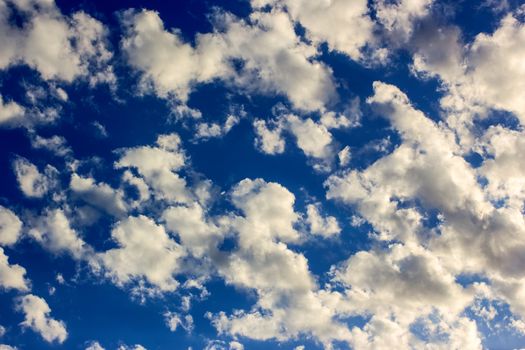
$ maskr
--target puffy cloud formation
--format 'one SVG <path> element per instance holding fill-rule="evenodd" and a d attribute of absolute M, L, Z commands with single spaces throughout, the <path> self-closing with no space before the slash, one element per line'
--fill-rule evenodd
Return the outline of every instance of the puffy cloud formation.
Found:
<path fill-rule="evenodd" d="M 311 233 L 318 235 L 324 236 L 328 237 L 340 233 L 341 229 L 336 218 L 332 216 L 323 217 L 319 210 L 319 205 L 313 204 L 309 204 L 307 207 L 307 216 L 306 220 L 310 228 Z"/>
<path fill-rule="evenodd" d="M 447 9 L 465 5 L 435 3 L 431 0 L 325 0 L 251 0 L 232 14 L 217 6 L 207 13 L 204 32 L 173 28 L 172 19 L 152 10 L 123 9 L 116 18 L 118 27 L 108 27 L 82 10 L 61 11 L 52 0 L 0 0 L 0 89 L 0 112 L 1 140 L 7 147 L 0 159 L 10 172 L 0 190 L 0 288 L 25 318 L 19 326 L 37 332 L 12 332 L 13 325 L 0 326 L 0 335 L 25 345 L 25 337 L 42 335 L 40 341 L 89 350 L 103 350 L 101 343 L 74 333 L 99 310 L 83 309 L 87 316 L 68 322 L 74 308 L 54 308 L 64 322 L 53 318 L 47 301 L 35 295 L 46 289 L 53 304 L 76 292 L 72 302 L 83 300 L 82 287 L 98 288 L 103 281 L 110 296 L 130 294 L 133 303 L 159 316 L 157 326 L 148 317 L 137 317 L 135 326 L 158 327 L 159 337 L 181 337 L 192 348 L 243 350 L 245 346 L 309 348 L 312 343 L 327 349 L 481 349 L 491 345 L 491 336 L 525 339 L 525 167 L 521 158 L 524 153 L 524 7 L 500 14 L 489 33 L 464 32 Z M 142 339 L 117 339 L 111 332 L 89 336 L 120 350 L 143 350 Z M 117 110 L 126 112 L 122 119 L 105 116 Z M 116 73 L 126 86 L 139 86 L 130 90 L 116 85 Z M 306 172 L 295 162 L 303 160 L 314 169 Z M 105 81 L 110 90 L 87 89 Z M 116 44 L 114 62 L 107 38 Z M 147 346 L 162 347 L 146 337 Z M 12 130 L 11 126 L 25 126 L 28 130 Z M 41 126 L 36 120 L 56 121 Z M 374 81 L 379 75 L 391 83 Z"/>
<path fill-rule="evenodd" d="M 274 7 L 284 7 L 288 12 L 292 18 L 306 28 L 308 37 L 314 44 L 318 45 L 326 42 L 330 48 L 344 53 L 356 60 L 360 58 L 362 53 L 361 50 L 365 45 L 374 40 L 373 34 L 374 24 L 368 14 L 369 10 L 366 1 L 361 0 L 349 2 L 343 0 L 325 1 L 303 0 L 251 0 L 252 7 L 258 8 L 270 5 Z M 346 28 L 343 30 L 334 30 L 334 28 Z"/>
<path fill-rule="evenodd" d="M 18 217 L 18 216 L 9 209 L 2 206 L 0 206 L 0 245 L 5 246 L 9 246 L 15 244 L 18 240 L 20 236 L 23 223 Z"/>
<path fill-rule="evenodd" d="M 26 271 L 24 268 L 19 265 L 12 265 L 8 263 L 8 258 L 5 254 L 3 248 L 0 248 L 0 286 L 4 289 L 14 289 L 22 291 L 26 291 L 29 290 L 28 282 L 25 277 Z"/>
<path fill-rule="evenodd" d="M 33 227 L 28 234 L 54 254 L 67 253 L 77 259 L 81 258 L 88 253 L 90 249 L 76 231 L 71 226 L 68 218 L 62 209 L 47 210 L 41 217 L 38 217 Z"/>
<path fill-rule="evenodd" d="M 525 72 L 522 63 L 525 53 L 524 49 L 525 35 L 525 26 L 519 18 L 521 9 L 515 12 L 506 14 L 492 33 L 479 33 L 471 43 L 464 44 L 461 39 L 461 31 L 455 27 L 445 27 L 431 35 L 424 35 L 416 44 L 417 48 L 413 56 L 413 69 L 420 74 L 439 77 L 448 93 L 441 99 L 441 107 L 447 111 L 447 121 L 461 136 L 464 144 L 471 147 L 474 142 L 474 136 L 470 133 L 474 117 L 479 116 L 484 117 L 492 110 L 501 110 L 514 113 L 523 125 L 525 118 L 525 105 L 521 96 Z"/>
<path fill-rule="evenodd" d="M 21 191 L 28 197 L 32 197 L 41 198 L 47 193 L 54 184 L 54 177 L 56 177 L 58 173 L 57 169 L 48 164 L 42 174 L 35 165 L 26 159 L 18 156 L 13 162 L 13 166 Z"/>
<path fill-rule="evenodd" d="M 0 94 L 0 126 L 7 125 L 17 124 L 18 121 L 23 117 L 25 112 L 24 108 L 17 103 L 13 101 L 5 102 L 2 96 Z"/>
<path fill-rule="evenodd" d="M 504 299 L 516 313 L 523 315 L 523 304 L 517 296 L 521 293 L 516 281 L 522 280 L 521 263 L 525 249 L 522 232 L 525 228 L 523 217 L 511 206 L 496 207 L 486 199 L 476 177 L 476 172 L 460 155 L 460 148 L 451 131 L 441 124 L 436 124 L 412 107 L 405 94 L 394 86 L 376 82 L 374 86 L 375 94 L 367 100 L 381 114 L 388 118 L 403 140 L 402 144 L 391 154 L 382 158 L 363 171 L 349 171 L 340 176 L 331 176 L 327 181 L 327 196 L 354 205 L 362 216 L 371 223 L 381 240 L 398 240 L 403 243 L 389 246 L 387 252 L 377 253 L 361 252 L 350 258 L 340 280 L 352 287 L 350 291 L 357 299 L 373 292 L 373 296 L 365 297 L 374 304 L 368 307 L 362 299 L 357 305 L 368 310 L 379 307 L 376 315 L 381 315 L 384 305 L 399 307 L 394 313 L 399 316 L 396 326 L 402 325 L 405 329 L 419 317 L 432 311 L 424 308 L 429 306 L 440 311 L 444 318 L 457 315 L 472 302 L 472 297 L 482 292 L 473 285 L 471 290 L 465 290 L 454 281 L 460 274 L 478 274 L 490 278 L 496 298 Z M 480 348 L 480 338 L 475 336 L 475 326 L 472 321 L 458 319 L 446 321 L 452 327 L 460 327 L 473 336 L 463 336 L 469 340 L 469 348 Z M 424 219 L 433 210 L 437 210 L 439 221 L 437 227 L 426 227 Z M 408 313 L 412 317 L 403 323 L 403 317 Z M 387 273 L 389 263 L 397 266 Z M 434 169 L 447 169 L 438 175 Z M 387 260 L 379 260 L 383 254 L 387 254 Z M 380 267 L 381 271 L 371 271 L 375 266 Z M 418 283 L 411 282 L 411 278 L 417 279 Z M 390 302 L 382 297 L 393 298 Z M 417 291 L 418 286 L 426 289 Z"/>
<path fill-rule="evenodd" d="M 68 335 L 65 324 L 62 322 L 50 317 L 51 310 L 46 301 L 39 297 L 31 294 L 18 298 L 17 309 L 23 313 L 25 318 L 21 326 L 26 327 L 40 334 L 44 340 L 50 343 L 54 342 L 63 343 L 66 339 Z"/>
<path fill-rule="evenodd" d="M 209 82 L 218 79 L 228 82 L 247 90 L 261 93 L 284 94 L 298 109 L 311 110 L 323 109 L 335 96 L 335 89 L 330 69 L 315 60 L 316 48 L 303 43 L 295 33 L 293 25 L 286 13 L 277 10 L 270 12 L 254 11 L 247 20 L 241 20 L 229 14 L 219 14 L 216 19 L 219 32 L 196 35 L 194 46 L 186 42 L 175 32 L 166 30 L 158 14 L 152 11 L 128 12 L 122 21 L 128 33 L 121 43 L 130 64 L 144 74 L 144 86 L 151 86 L 158 95 L 166 97 L 170 94 L 183 101 L 187 100 L 188 96 L 196 84 Z M 234 68 L 234 61 L 241 61 L 240 69 Z"/>
<path fill-rule="evenodd" d="M 124 196 L 123 192 L 119 190 L 115 190 L 105 183 L 95 183 L 94 179 L 81 177 L 74 173 L 71 178 L 70 187 L 74 194 L 87 203 L 102 210 L 107 213 L 114 216 L 119 217 L 123 216 L 127 211 L 127 205 L 124 201 L 123 196 Z"/>
<path fill-rule="evenodd" d="M 186 181 L 179 176 L 176 172 L 182 168 L 185 164 L 185 157 L 183 151 L 179 148 L 180 144 L 180 137 L 176 134 L 171 134 L 167 135 L 161 135 L 157 140 L 157 147 L 144 146 L 124 150 L 121 158 L 115 165 L 116 168 L 135 168 L 143 178 L 146 183 L 153 189 L 155 194 L 158 199 L 163 199 L 172 202 L 179 202 L 184 203 L 189 201 L 190 195 L 187 191 L 186 186 Z"/>
<path fill-rule="evenodd" d="M 185 255 L 183 248 L 169 237 L 162 226 L 158 225 L 152 220 L 144 216 L 130 217 L 119 222 L 112 231 L 111 235 L 118 247 L 98 254 L 91 262 L 96 270 L 101 264 L 109 276 L 119 285 L 125 284 L 135 280 L 143 278 L 163 291 L 172 291 L 177 288 L 178 283 L 173 276 L 178 270 L 178 260 Z"/>
<path fill-rule="evenodd" d="M 108 64 L 112 56 L 111 52 L 106 48 L 106 28 L 100 22 L 83 12 L 77 12 L 65 17 L 56 6 L 54 1 L 35 0 L 25 1 L 11 1 L 1 0 L 0 5 L 0 45 L 3 49 L 0 55 L 0 70 L 21 63 L 26 64 L 38 71 L 44 80 L 57 79 L 67 82 L 71 82 L 78 77 L 88 77 L 90 83 L 106 82 L 113 83 L 115 79 L 112 69 Z M 23 21 L 21 26 L 13 25 L 9 18 L 14 15 L 19 15 Z M 16 112 L 14 104 L 11 108 L 11 113 Z M 5 114 L 0 120 L 4 120 Z"/>

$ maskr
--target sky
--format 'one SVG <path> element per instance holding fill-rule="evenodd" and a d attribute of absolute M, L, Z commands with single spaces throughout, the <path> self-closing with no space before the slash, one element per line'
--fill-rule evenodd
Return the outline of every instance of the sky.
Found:
<path fill-rule="evenodd" d="M 525 349 L 525 74 L 525 4 L 518 0 L 235 0 L 137 1 L 0 0 L 0 350 L 66 349 L 97 350 L 190 350 L 483 349 Z"/>

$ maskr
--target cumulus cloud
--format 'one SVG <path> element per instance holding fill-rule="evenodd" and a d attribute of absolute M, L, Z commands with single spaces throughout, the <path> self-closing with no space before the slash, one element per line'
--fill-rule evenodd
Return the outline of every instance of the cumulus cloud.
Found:
<path fill-rule="evenodd" d="M 358 211 L 376 230 L 378 240 L 400 240 L 404 245 L 390 245 L 387 250 L 388 260 L 374 263 L 378 253 L 361 252 L 349 259 L 349 264 L 357 267 L 348 274 L 349 279 L 359 278 L 361 270 L 380 266 L 383 270 L 400 258 L 405 262 L 392 270 L 402 279 L 416 277 L 420 281 L 427 279 L 425 283 L 396 280 L 391 289 L 383 284 L 392 277 L 387 272 L 364 272 L 363 276 L 376 276 L 361 292 L 379 294 L 368 298 L 375 306 L 390 305 L 401 306 L 405 315 L 409 309 L 423 312 L 423 306 L 416 306 L 419 301 L 440 310 L 444 319 L 461 311 L 473 301 L 474 291 L 464 291 L 454 280 L 459 275 L 477 273 L 491 279 L 493 294 L 509 303 L 513 311 L 523 316 L 523 305 L 518 296 L 523 291 L 515 281 L 521 281 L 524 275 L 517 270 L 522 265 L 525 243 L 522 238 L 525 226 L 522 216 L 512 206 L 496 207 L 487 200 L 476 178 L 476 172 L 460 155 L 460 150 L 453 133 L 442 124 L 436 124 L 411 105 L 406 95 L 394 86 L 382 83 L 374 83 L 375 93 L 368 101 L 378 112 L 389 120 L 402 137 L 403 142 L 394 152 L 380 159 L 363 171 L 352 170 L 340 175 L 331 176 L 326 182 L 328 198 L 338 199 L 355 206 Z M 448 319 L 449 333 L 466 331 L 465 341 L 469 340 L 469 348 L 479 348 L 481 343 L 471 320 Z M 436 227 L 426 227 L 423 220 L 430 210 L 437 210 L 439 222 Z M 393 291 L 402 291 L 405 285 L 413 290 L 402 292 L 414 305 L 403 304 L 404 297 Z M 359 294 L 359 286 L 365 280 L 353 280 L 350 292 Z M 433 291 L 442 290 L 433 297 L 433 292 L 414 290 L 419 286 L 425 288 L 432 286 Z M 396 301 L 379 301 L 383 291 Z M 389 326 L 405 329 L 409 325 L 398 322 Z M 460 343 L 461 335 L 449 336 Z M 435 169 L 443 170 L 436 176 Z"/>
<path fill-rule="evenodd" d="M 24 117 L 25 109 L 17 103 L 13 101 L 5 102 L 2 96 L 0 94 L 0 126 L 8 125 L 6 126 L 15 125 L 19 123 L 20 119 Z"/>
<path fill-rule="evenodd" d="M 99 342 L 94 341 L 88 347 L 87 346 L 85 350 L 104 350 L 106 349 L 102 347 Z"/>
<path fill-rule="evenodd" d="M 123 191 L 114 189 L 104 183 L 96 183 L 94 179 L 82 177 L 76 174 L 73 174 L 70 182 L 70 188 L 77 197 L 97 208 L 113 216 L 120 217 L 126 214 L 127 210 L 127 205 L 124 200 L 124 195 Z"/>
<path fill-rule="evenodd" d="M 216 123 L 201 123 L 197 125 L 197 130 L 196 139 L 207 139 L 212 138 L 221 137 L 227 134 L 235 125 L 239 123 L 240 119 L 234 115 L 228 115 L 223 125 Z"/>
<path fill-rule="evenodd" d="M 9 209 L 4 207 L 0 205 L 0 245 L 5 246 L 9 246 L 15 244 L 18 240 L 21 234 L 22 226 L 23 224 L 16 214 Z"/>
<path fill-rule="evenodd" d="M 51 310 L 46 301 L 40 297 L 30 294 L 25 296 L 18 298 L 17 305 L 18 310 L 24 313 L 25 320 L 20 324 L 24 327 L 28 328 L 41 335 L 44 340 L 50 343 L 56 342 L 60 344 L 64 342 L 68 335 L 64 322 L 55 319 L 50 316 Z"/>
<path fill-rule="evenodd" d="M 335 97 L 335 89 L 330 70 L 324 65 L 315 60 L 316 49 L 300 41 L 294 32 L 293 24 L 285 13 L 276 10 L 271 12 L 254 11 L 247 20 L 241 20 L 229 14 L 219 14 L 215 20 L 217 31 L 213 33 L 201 34 L 196 35 L 194 46 L 183 41 L 176 31 L 167 31 L 158 14 L 152 11 L 128 12 L 124 17 L 123 21 L 127 34 L 121 43 L 130 64 L 144 74 L 143 86 L 151 86 L 158 95 L 165 97 L 171 94 L 182 101 L 186 101 L 194 86 L 217 79 L 232 83 L 248 91 L 256 91 L 260 93 L 282 94 L 288 97 L 295 107 L 306 110 L 321 109 Z M 242 62 L 239 69 L 234 66 L 234 61 Z"/>
<path fill-rule="evenodd" d="M 413 69 L 424 76 L 434 76 L 440 78 L 447 93 L 441 100 L 441 107 L 445 110 L 448 124 L 457 131 L 464 146 L 472 147 L 474 142 L 473 127 L 473 120 L 487 115 L 492 110 L 502 110 L 514 113 L 522 125 L 525 119 L 525 105 L 521 96 L 525 72 L 521 63 L 525 54 L 524 50 L 525 26 L 519 19 L 519 11 L 506 14 L 492 33 L 478 33 L 470 43 L 462 42 L 460 29 L 452 26 L 432 30 L 422 34 L 415 44 L 416 48 L 413 57 Z"/>
<path fill-rule="evenodd" d="M 328 216 L 324 217 L 320 213 L 318 204 L 309 204 L 307 207 L 307 216 L 306 221 L 310 228 L 310 232 L 313 234 L 328 237 L 335 235 L 341 232 L 341 229 L 336 218 L 332 216 Z"/>
<path fill-rule="evenodd" d="M 123 150 L 122 157 L 115 164 L 115 168 L 135 168 L 143 178 L 146 183 L 154 190 L 155 196 L 159 199 L 163 199 L 172 202 L 187 203 L 190 199 L 190 195 L 186 187 L 186 181 L 175 172 L 184 167 L 185 163 L 185 156 L 183 151 L 180 147 L 180 137 L 176 134 L 170 134 L 168 135 L 161 135 L 157 140 L 157 147 L 145 146 L 131 148 Z"/>
<path fill-rule="evenodd" d="M 245 179 L 236 185 L 232 192 L 232 202 L 245 216 L 232 218 L 232 226 L 238 233 L 238 247 L 219 268 L 219 272 L 229 284 L 245 289 L 254 290 L 259 298 L 251 311 L 237 311 L 230 315 L 223 313 L 208 316 L 220 333 L 250 337 L 254 339 L 263 340 L 275 338 L 283 340 L 295 337 L 301 334 L 312 334 L 328 345 L 332 339 L 349 340 L 350 332 L 334 319 L 335 311 L 324 303 L 308 267 L 308 262 L 304 256 L 289 249 L 287 243 L 299 242 L 300 237 L 294 226 L 300 216 L 293 209 L 295 198 L 287 189 L 276 183 L 268 183 L 260 179 L 253 180 Z"/>
<path fill-rule="evenodd" d="M 4 48 L 0 57 L 0 70 L 21 63 L 26 64 L 38 71 L 45 80 L 56 79 L 71 82 L 78 77 L 87 77 L 90 83 L 106 82 L 113 83 L 115 79 L 111 66 L 107 64 L 112 56 L 106 45 L 106 29 L 100 22 L 83 12 L 76 12 L 68 16 L 63 15 L 53 1 L 34 1 L 0 2 L 0 28 L 1 38 L 0 45 Z M 17 14 L 22 20 L 22 26 L 17 26 L 12 24 L 9 17 Z"/>
<path fill-rule="evenodd" d="M 31 139 L 31 146 L 36 149 L 43 149 L 48 151 L 60 157 L 64 157 L 72 153 L 72 149 L 69 147 L 65 138 L 61 136 L 55 135 L 51 137 L 47 138 L 37 135 L 33 135 Z"/>
<path fill-rule="evenodd" d="M 361 58 L 362 50 L 368 43 L 374 40 L 373 32 L 374 26 L 373 22 L 369 16 L 369 10 L 367 5 L 367 1 L 360 0 L 350 2 L 342 0 L 327 1 L 323 2 L 308 0 L 251 0 L 252 7 L 258 8 L 270 5 L 276 7 L 283 7 L 288 11 L 292 18 L 306 28 L 308 38 L 318 45 L 322 43 L 327 43 L 330 49 L 342 52 L 346 54 L 355 60 Z M 345 30 L 334 30 L 334 28 L 345 28 Z"/>
<path fill-rule="evenodd" d="M 256 135 L 255 146 L 264 153 L 271 154 L 275 154 L 284 153 L 285 145 L 284 132 L 288 133 L 294 137 L 297 146 L 308 158 L 312 160 L 313 165 L 316 170 L 325 171 L 330 169 L 332 163 L 336 153 L 334 147 L 332 135 L 328 129 L 322 122 L 316 122 L 310 118 L 302 118 L 293 114 L 287 114 L 276 117 L 278 119 L 268 122 L 261 120 L 255 120 L 253 125 Z M 272 125 L 271 129 L 267 126 Z"/>
<path fill-rule="evenodd" d="M 167 235 L 163 226 L 157 224 L 151 219 L 142 215 L 137 217 L 129 217 L 119 222 L 111 232 L 111 236 L 118 247 L 97 254 L 90 262 L 95 271 L 103 268 L 108 276 L 114 280 L 117 284 L 122 285 L 142 279 L 163 291 L 174 291 L 179 284 L 173 275 L 179 271 L 179 260 L 186 255 L 184 249 Z"/>
<path fill-rule="evenodd" d="M 54 209 L 52 210 L 47 210 L 41 217 L 37 218 L 33 226 L 29 231 L 29 235 L 42 245 L 47 249 L 55 254 L 66 253 L 70 254 L 74 258 L 79 259 L 89 252 L 89 247 L 72 227 L 63 209 Z"/>
<path fill-rule="evenodd" d="M 32 197 L 41 198 L 54 186 L 55 178 L 58 174 L 57 169 L 50 165 L 47 165 L 43 173 L 38 170 L 37 166 L 32 163 L 28 160 L 22 157 L 17 157 L 13 162 L 13 168 L 21 191 L 28 197 Z"/>
<path fill-rule="evenodd" d="M 12 265 L 8 263 L 8 258 L 5 254 L 3 248 L 0 247 L 0 286 L 4 289 L 14 289 L 22 291 L 26 291 L 29 290 L 29 281 L 25 278 L 26 270 L 18 264 Z"/>

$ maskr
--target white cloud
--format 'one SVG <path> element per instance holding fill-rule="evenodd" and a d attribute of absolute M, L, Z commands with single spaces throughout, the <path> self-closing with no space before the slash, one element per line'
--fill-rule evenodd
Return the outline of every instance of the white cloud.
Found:
<path fill-rule="evenodd" d="M 389 33 L 390 36 L 395 40 L 399 42 L 407 42 L 410 38 L 414 29 L 414 25 L 416 21 L 427 16 L 430 12 L 430 8 L 434 0 L 402 0 L 393 2 L 382 0 L 375 0 L 373 5 L 375 9 L 377 18 L 379 22 Z"/>
<path fill-rule="evenodd" d="M 151 219 L 141 215 L 137 217 L 129 217 L 119 222 L 111 232 L 111 236 L 118 247 L 98 254 L 89 261 L 95 271 L 104 268 L 107 275 L 119 285 L 127 284 L 133 281 L 144 279 L 149 283 L 163 291 L 174 291 L 179 284 L 174 277 L 175 273 L 179 272 L 179 261 L 185 254 L 184 249 L 167 235 L 163 227 L 157 224 Z"/>
<path fill-rule="evenodd" d="M 8 246 L 13 245 L 17 242 L 21 234 L 22 226 L 23 224 L 16 214 L 9 209 L 4 207 L 0 205 L 0 245 L 4 246 Z"/>
<path fill-rule="evenodd" d="M 16 350 L 19 348 L 15 347 L 8 345 L 4 344 L 0 344 L 0 350 Z"/>
<path fill-rule="evenodd" d="M 324 217 L 319 213 L 319 204 L 309 204 L 307 207 L 307 216 L 306 221 L 310 228 L 310 232 L 313 234 L 328 237 L 335 235 L 341 232 L 341 229 L 338 223 L 336 218 L 332 216 L 328 216 Z"/>
<path fill-rule="evenodd" d="M 295 107 L 306 110 L 314 110 L 321 109 L 335 97 L 335 90 L 330 71 L 326 66 L 314 60 L 316 53 L 316 49 L 301 42 L 294 32 L 293 24 L 285 13 L 278 11 L 266 12 L 254 11 L 246 22 L 228 14 L 219 14 L 215 20 L 217 29 L 215 33 L 197 34 L 194 47 L 184 42 L 175 30 L 167 31 L 157 13 L 150 11 L 141 12 L 128 12 L 123 19 L 127 34 L 122 43 L 130 64 L 144 73 L 143 86 L 151 85 L 157 94 L 164 97 L 172 94 L 180 100 L 185 101 L 195 85 L 219 79 L 229 82 L 248 90 L 260 93 L 285 94 Z M 232 63 L 236 60 L 242 62 L 240 69 L 235 69 Z"/>
<path fill-rule="evenodd" d="M 525 309 L 522 300 L 523 262 L 525 222 L 519 209 L 510 205 L 496 207 L 487 199 L 482 187 L 478 184 L 476 171 L 461 156 L 460 148 L 452 131 L 442 124 L 437 124 L 412 107 L 406 95 L 394 86 L 381 83 L 374 83 L 375 94 L 367 100 L 377 112 L 387 118 L 400 134 L 402 141 L 398 148 L 362 171 L 354 170 L 330 177 L 325 184 L 328 188 L 327 196 L 354 205 L 359 214 L 373 226 L 377 234 L 374 238 L 389 241 L 394 239 L 403 243 L 389 245 L 385 252 L 360 252 L 349 259 L 350 270 L 344 279 L 352 287 L 348 291 L 358 306 L 372 309 L 375 321 L 366 326 L 364 339 L 369 339 L 380 324 L 382 331 L 377 336 L 381 344 L 389 344 L 388 334 L 399 334 L 398 341 L 417 316 L 425 317 L 429 306 L 437 309 L 446 326 L 442 331 L 449 334 L 449 343 L 442 346 L 459 346 L 476 349 L 481 347 L 474 321 L 457 318 L 460 312 L 472 302 L 477 288 L 490 288 L 493 296 L 508 302 L 512 311 L 523 316 Z M 490 152 L 508 152 L 501 142 L 517 147 L 513 142 L 516 136 L 495 129 L 486 136 L 489 141 L 486 146 Z M 478 274 L 490 279 L 490 286 L 478 284 L 464 290 L 454 280 L 461 274 Z M 429 211 L 437 212 L 437 225 L 427 228 L 422 221 Z M 504 156 L 487 162 L 487 166 L 481 166 L 482 172 L 494 171 L 498 160 L 503 162 Z M 377 317 L 385 314 L 384 306 L 396 313 L 396 322 Z M 414 343 L 412 334 L 402 344 Z M 509 168 L 510 175 L 521 170 Z M 496 184 L 499 175 L 492 175 Z M 415 277 L 419 283 L 410 282 Z"/>
<path fill-rule="evenodd" d="M 14 125 L 18 124 L 23 117 L 25 113 L 25 109 L 17 103 L 13 101 L 4 102 L 3 98 L 0 94 L 0 126 L 7 125 Z"/>
<path fill-rule="evenodd" d="M 47 210 L 42 217 L 38 218 L 28 234 L 50 251 L 56 254 L 65 252 L 71 254 L 76 260 L 83 257 L 90 251 L 90 247 L 88 246 L 71 226 L 69 221 L 62 209 Z"/>
<path fill-rule="evenodd" d="M 285 142 L 281 135 L 282 131 L 282 127 L 280 125 L 276 125 L 273 129 L 269 129 L 266 121 L 262 120 L 255 120 L 253 124 L 257 137 L 255 140 L 255 145 L 263 152 L 267 154 L 279 154 L 284 152 L 285 148 Z"/>
<path fill-rule="evenodd" d="M 349 146 L 345 146 L 338 154 L 339 165 L 342 167 L 344 167 L 348 165 L 351 159 L 351 150 Z"/>
<path fill-rule="evenodd" d="M 60 157 L 64 157 L 72 153 L 72 149 L 69 147 L 65 138 L 61 136 L 55 135 L 51 137 L 47 138 L 42 137 L 38 135 L 33 135 L 31 139 L 31 147 L 38 149 L 44 149 Z"/>
<path fill-rule="evenodd" d="M 164 314 L 166 322 L 170 331 L 174 332 L 180 327 L 184 329 L 187 333 L 191 333 L 194 327 L 194 322 L 192 316 L 188 314 L 183 317 L 183 316 L 177 313 L 168 312 Z"/>
<path fill-rule="evenodd" d="M 42 174 L 35 165 L 25 158 L 17 157 L 13 162 L 13 168 L 20 188 L 25 196 L 40 198 L 44 196 L 50 189 L 54 185 L 55 179 L 58 173 L 57 169 L 48 164 Z"/>
<path fill-rule="evenodd" d="M 525 56 L 525 25 L 519 19 L 519 10 L 514 14 L 506 14 L 492 33 L 479 33 L 471 43 L 464 44 L 461 40 L 461 32 L 458 28 L 446 27 L 435 31 L 435 35 L 424 35 L 416 43 L 416 48 L 413 58 L 415 71 L 423 75 L 439 77 L 447 93 L 441 100 L 441 107 L 445 110 L 448 124 L 456 130 L 465 146 L 472 147 L 474 139 L 472 127 L 473 119 L 486 116 L 492 110 L 501 110 L 514 113 L 523 125 L 525 118 L 525 104 L 520 94 L 524 89 L 525 69 L 521 63 Z"/>
<path fill-rule="evenodd" d="M 19 265 L 9 265 L 8 258 L 5 254 L 3 248 L 0 247 L 0 286 L 4 289 L 14 289 L 22 291 L 26 291 L 29 290 L 29 282 L 25 279 L 26 270 Z"/>
<path fill-rule="evenodd" d="M 302 150 L 305 155 L 311 159 L 316 170 L 328 170 L 331 166 L 335 154 L 332 135 L 324 124 L 316 122 L 310 118 L 301 118 L 293 114 L 285 114 L 277 117 L 277 120 L 270 122 L 274 125 L 272 129 L 268 128 L 269 123 L 263 120 L 255 120 L 253 125 L 257 137 L 255 141 L 256 146 L 263 152 L 269 154 L 274 154 L 283 153 L 285 148 L 285 142 L 283 136 L 283 132 L 288 132 L 294 137 L 297 147 Z"/>
<path fill-rule="evenodd" d="M 363 47 L 374 40 L 373 33 L 374 25 L 368 14 L 369 10 L 367 5 L 367 1 L 362 0 L 352 1 L 339 0 L 327 1 L 303 0 L 252 0 L 251 2 L 253 7 L 262 7 L 267 5 L 278 6 L 284 6 L 288 11 L 293 19 L 306 28 L 308 38 L 313 41 L 316 45 L 326 42 L 331 50 L 343 52 L 355 60 L 360 59 Z M 344 28 L 344 30 L 336 30 L 333 28 Z"/>
<path fill-rule="evenodd" d="M 91 343 L 85 350 L 104 350 L 106 349 L 102 347 L 98 342 L 95 341 Z"/>
<path fill-rule="evenodd" d="M 0 70 L 19 63 L 25 63 L 38 71 L 45 80 L 55 79 L 71 82 L 78 77 L 89 77 L 89 83 L 94 84 L 101 82 L 114 83 L 115 79 L 112 69 L 108 64 L 112 56 L 106 46 L 106 29 L 101 23 L 83 12 L 76 12 L 69 16 L 63 16 L 53 1 L 17 1 L 8 3 L 4 0 L 0 1 L 0 31 L 2 39 L 0 45 L 4 48 L 0 57 Z M 11 25 L 10 18 L 15 13 L 22 18 L 22 26 Z"/>
<path fill-rule="evenodd" d="M 176 172 L 185 166 L 185 157 L 184 153 L 180 148 L 180 138 L 174 133 L 169 135 L 161 135 L 157 140 L 158 147 L 145 146 L 125 149 L 121 158 L 115 164 L 115 168 L 136 168 L 147 184 L 152 187 L 157 198 L 166 200 L 170 202 L 185 203 L 190 200 L 190 195 L 186 187 L 186 181 L 177 174 Z"/>
<path fill-rule="evenodd" d="M 237 341 L 231 341 L 229 344 L 229 350 L 244 350 L 244 346 L 240 343 Z"/>
<path fill-rule="evenodd" d="M 195 137 L 199 139 L 206 139 L 210 138 L 221 137 L 225 135 L 230 131 L 232 127 L 239 123 L 240 119 L 234 115 L 228 115 L 228 116 L 223 125 L 216 123 L 199 123 L 197 126 L 197 132 Z"/>
<path fill-rule="evenodd" d="M 349 340 L 349 332 L 345 327 L 334 320 L 334 310 L 324 304 L 313 277 L 309 272 L 307 260 L 304 256 L 289 249 L 285 243 L 297 242 L 300 238 L 298 233 L 293 227 L 299 217 L 293 208 L 295 198 L 288 190 L 276 183 L 268 183 L 260 179 L 254 180 L 245 179 L 235 186 L 232 193 L 233 204 L 242 211 L 244 217 L 230 217 L 232 227 L 238 232 L 238 246 L 218 268 L 227 283 L 245 289 L 254 290 L 258 298 L 251 311 L 236 310 L 230 317 L 224 313 L 208 316 L 219 332 L 262 340 L 275 338 L 281 340 L 292 338 L 302 334 L 311 334 L 327 345 L 334 339 Z"/>
<path fill-rule="evenodd" d="M 107 184 L 103 183 L 96 183 L 94 179 L 82 177 L 76 174 L 71 175 L 70 188 L 76 196 L 91 205 L 104 211 L 109 214 L 117 217 L 121 217 L 127 213 L 127 205 L 124 200 L 124 194 L 122 190 L 116 190 L 112 188 Z"/>
<path fill-rule="evenodd" d="M 51 310 L 45 300 L 35 295 L 29 294 L 18 299 L 17 309 L 24 313 L 25 319 L 21 324 L 23 327 L 27 327 L 40 334 L 44 340 L 50 343 L 55 342 L 62 344 L 66 339 L 68 335 L 64 322 L 54 319 L 50 317 Z"/>

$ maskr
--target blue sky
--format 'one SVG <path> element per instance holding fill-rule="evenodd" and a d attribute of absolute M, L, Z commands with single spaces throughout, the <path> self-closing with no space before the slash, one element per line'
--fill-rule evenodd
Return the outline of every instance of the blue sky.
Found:
<path fill-rule="evenodd" d="M 366 0 L 102 1 L 0 0 L 0 350 L 48 349 L 117 350 L 166 349 L 248 350 L 255 349 L 517 349 L 525 347 L 525 168 L 521 159 L 525 151 L 525 5 L 519 1 Z"/>

